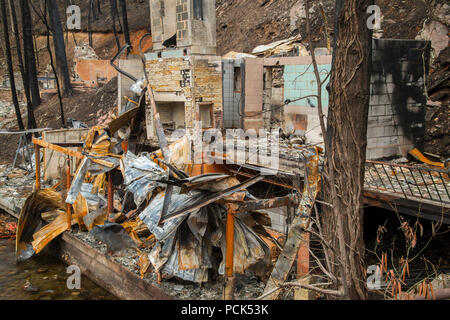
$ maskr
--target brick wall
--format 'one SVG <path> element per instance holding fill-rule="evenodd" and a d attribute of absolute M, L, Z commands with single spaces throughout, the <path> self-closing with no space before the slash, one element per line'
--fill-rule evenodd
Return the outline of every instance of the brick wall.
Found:
<path fill-rule="evenodd" d="M 150 0 L 151 21 L 151 25 L 153 40 L 153 46 L 154 50 L 163 50 L 162 42 L 176 34 L 177 47 L 187 48 L 190 54 L 195 54 L 212 55 L 216 53 L 216 18 L 215 1 L 207 0 L 201 1 L 196 5 L 201 5 L 200 10 L 203 15 L 199 16 L 194 14 L 194 0 Z"/>
<path fill-rule="evenodd" d="M 193 56 L 194 66 L 193 72 L 194 78 L 194 97 L 196 102 L 210 102 L 213 104 L 214 122 L 214 127 L 219 128 L 223 128 L 223 115 L 222 92 L 222 59 L 218 56 Z M 196 111 L 198 114 L 198 105 Z"/>
<path fill-rule="evenodd" d="M 98 60 L 90 59 L 88 60 L 76 60 L 75 62 L 74 71 L 76 75 L 75 81 L 80 81 L 86 86 L 94 87 L 98 86 L 99 82 L 106 83 L 116 76 L 118 72 L 110 64 L 110 60 Z"/>
<path fill-rule="evenodd" d="M 162 47 L 161 41 L 162 42 L 163 41 L 162 37 L 163 33 L 163 28 L 162 21 L 161 12 L 164 8 L 164 1 L 162 0 L 150 0 L 151 27 L 152 33 L 152 38 L 154 49 L 158 49 Z"/>
<path fill-rule="evenodd" d="M 193 127 L 193 121 L 199 119 L 199 104 L 204 104 L 211 103 L 213 110 L 213 122 L 214 126 L 219 128 L 223 127 L 222 84 L 222 64 L 221 57 L 215 56 L 190 56 L 163 58 L 157 58 L 157 55 L 147 55 L 147 59 L 146 67 L 148 74 L 150 83 L 154 91 L 157 102 L 184 102 L 185 106 L 185 125 L 188 129 Z M 152 116 L 148 112 L 147 117 L 147 123 L 152 124 Z M 147 131 L 148 138 L 152 138 L 152 134 Z M 163 56 L 171 56 L 168 54 L 163 52 Z"/>

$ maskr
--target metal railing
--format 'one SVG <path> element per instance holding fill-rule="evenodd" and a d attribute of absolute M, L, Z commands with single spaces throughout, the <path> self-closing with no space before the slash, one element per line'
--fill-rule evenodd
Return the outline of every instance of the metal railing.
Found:
<path fill-rule="evenodd" d="M 369 189 L 374 189 L 401 194 L 406 198 L 414 198 L 425 199 L 442 203 L 450 204 L 450 170 L 425 167 L 403 165 L 385 162 L 373 161 L 366 161 L 365 182 L 365 187 Z"/>

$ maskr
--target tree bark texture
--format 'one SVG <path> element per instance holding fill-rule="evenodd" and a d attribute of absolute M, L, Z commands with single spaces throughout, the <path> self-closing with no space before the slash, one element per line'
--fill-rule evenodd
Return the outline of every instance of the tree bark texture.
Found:
<path fill-rule="evenodd" d="M 331 248 L 328 253 L 331 258 L 333 273 L 339 275 L 344 291 L 344 299 L 367 299 L 366 278 L 366 272 L 364 259 L 363 220 L 363 186 L 366 155 L 368 110 L 370 94 L 370 77 L 372 42 L 371 32 L 367 26 L 367 7 L 372 4 L 374 0 L 336 0 L 336 14 L 335 45 L 333 55 L 333 67 L 330 82 L 330 96 L 327 122 L 325 175 L 323 193 L 325 201 L 332 204 L 334 208 L 324 207 L 324 236 Z"/>
<path fill-rule="evenodd" d="M 24 52 L 25 68 L 25 73 L 28 74 L 29 86 L 31 94 L 32 100 L 32 104 L 34 110 L 41 102 L 40 94 L 39 89 L 37 77 L 37 73 L 34 46 L 32 32 L 32 22 L 30 10 L 29 5 L 27 0 L 20 0 L 21 13 L 22 17 L 22 23 Z M 29 116 L 28 127 L 34 123 L 35 124 L 34 118 L 34 114 L 32 112 Z M 33 119 L 29 119 L 31 115 Z"/>
<path fill-rule="evenodd" d="M 24 126 L 21 115 L 20 108 L 17 96 L 13 67 L 11 54 L 11 50 L 9 37 L 7 16 L 6 5 L 6 0 L 0 0 L 1 13 L 3 26 L 3 30 L 5 45 L 5 51 L 8 68 L 12 98 L 15 110 L 17 120 L 19 129 L 22 130 L 24 129 Z"/>

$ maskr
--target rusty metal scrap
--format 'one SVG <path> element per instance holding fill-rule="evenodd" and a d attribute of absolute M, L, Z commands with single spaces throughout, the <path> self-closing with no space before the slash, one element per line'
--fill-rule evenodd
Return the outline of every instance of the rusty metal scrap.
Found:
<path fill-rule="evenodd" d="M 109 136 L 104 128 L 100 126 L 95 126 L 89 130 L 84 142 L 83 153 L 86 155 L 77 169 L 75 176 L 65 201 L 69 204 L 73 204 L 81 189 L 82 185 L 85 181 L 86 173 L 89 171 L 92 176 L 94 176 L 108 172 L 120 165 L 120 159 L 122 157 L 110 153 L 111 147 L 110 137 Z M 111 164 L 106 166 L 104 162 Z"/>
<path fill-rule="evenodd" d="M 166 178 L 168 174 L 154 162 L 147 157 L 145 153 L 140 155 L 139 157 L 130 152 L 127 152 L 122 162 L 124 177 L 124 184 L 127 185 L 126 190 L 133 194 L 136 206 L 140 206 L 151 192 L 157 187 L 162 185 L 154 180 Z"/>
<path fill-rule="evenodd" d="M 42 251 L 44 247 L 59 235 L 65 231 L 69 229 L 67 221 L 67 217 L 66 212 L 60 210 L 57 218 L 49 224 L 44 226 L 38 231 L 33 234 L 32 246 L 35 254 L 37 254 Z M 77 223 L 76 217 L 71 214 L 70 219 L 71 226 Z"/>
<path fill-rule="evenodd" d="M 366 161 L 365 182 L 365 191 L 374 190 L 397 194 L 401 194 L 406 199 L 420 199 L 432 201 L 440 205 L 450 205 L 450 184 L 449 186 L 450 169 L 434 168 L 430 167 L 403 165 L 388 162 L 372 161 Z"/>
<path fill-rule="evenodd" d="M 26 260 L 35 254 L 35 249 L 41 250 L 40 246 L 34 247 L 32 244 L 34 235 L 40 225 L 43 221 L 42 214 L 50 212 L 53 214 L 47 214 L 47 217 L 54 217 L 54 212 L 58 217 L 52 223 L 57 220 L 60 216 L 57 212 L 66 212 L 60 194 L 52 189 L 42 189 L 34 192 L 27 198 L 20 213 L 17 225 L 16 240 L 16 257 L 18 261 Z M 54 235 L 46 240 L 46 244 L 57 235 Z M 67 230 L 67 224 L 64 224 L 65 229 L 63 231 Z"/>
<path fill-rule="evenodd" d="M 192 212 L 200 208 L 223 198 L 236 192 L 246 188 L 264 179 L 264 176 L 256 176 L 237 186 L 229 188 L 225 190 L 211 194 L 195 203 L 190 206 L 184 208 L 170 214 L 163 218 L 163 219 L 160 223 L 164 223 L 188 213 Z"/>
<path fill-rule="evenodd" d="M 438 167 L 442 168 L 446 168 L 445 167 L 444 163 L 440 162 L 431 161 L 426 157 L 416 148 L 415 148 L 408 152 L 408 153 L 418 160 L 424 163 L 429 165 Z"/>

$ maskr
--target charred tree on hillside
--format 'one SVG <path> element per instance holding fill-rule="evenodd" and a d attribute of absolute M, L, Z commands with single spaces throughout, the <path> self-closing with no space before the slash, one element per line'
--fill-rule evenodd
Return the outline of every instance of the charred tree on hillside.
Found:
<path fill-rule="evenodd" d="M 24 50 L 25 72 L 28 75 L 29 87 L 31 93 L 33 110 L 41 103 L 41 101 L 38 82 L 37 77 L 35 54 L 32 31 L 32 22 L 29 5 L 27 0 L 20 0 L 20 4 L 22 21 L 22 31 Z M 34 128 L 35 126 L 34 116 L 32 112 L 29 116 L 33 118 L 31 122 L 29 117 L 28 128 L 34 124 Z"/>
<path fill-rule="evenodd" d="M 130 44 L 131 46 L 130 38 L 128 21 L 127 14 L 126 0 L 119 0 L 120 6 L 121 6 L 122 16 L 123 26 L 123 30 L 125 41 L 126 44 Z M 130 52 L 130 48 L 128 48 L 127 51 L 128 54 Z"/>
<path fill-rule="evenodd" d="M 25 70 L 23 62 L 23 57 L 22 53 L 17 19 L 15 7 L 14 0 L 9 0 L 10 11 L 13 29 L 13 32 L 15 37 L 17 56 L 19 68 L 21 74 L 26 101 L 27 105 L 28 121 L 30 121 L 30 114 L 32 119 L 34 119 L 34 114 L 30 92 L 28 77 L 28 75 Z"/>
<path fill-rule="evenodd" d="M 116 18 L 118 15 L 117 7 L 117 3 L 116 0 L 110 0 L 110 13 L 111 13 L 113 32 L 118 50 L 119 52 L 121 47 L 120 45 L 120 41 L 117 33 L 116 26 Z"/>
<path fill-rule="evenodd" d="M 91 12 L 92 10 L 93 19 L 94 21 L 98 20 L 97 10 L 97 6 L 95 4 L 94 0 L 91 0 L 90 2 Z"/>
<path fill-rule="evenodd" d="M 89 4 L 88 19 L 88 23 L 87 30 L 88 32 L 89 46 L 93 48 L 93 43 L 91 21 L 92 23 L 92 14 L 93 16 L 92 9 L 93 9 L 92 0 L 89 0 Z"/>
<path fill-rule="evenodd" d="M 363 186 L 366 156 L 368 112 L 370 93 L 370 77 L 372 42 L 371 31 L 367 26 L 368 16 L 365 12 L 374 0 L 336 0 L 335 29 L 335 41 L 333 53 L 333 67 L 329 86 L 330 94 L 326 133 L 324 137 L 326 158 L 324 172 L 323 196 L 325 201 L 332 205 L 324 207 L 323 215 L 324 238 L 333 250 L 329 250 L 334 274 L 339 275 L 345 299 L 367 299 L 366 274 L 364 259 L 363 220 Z"/>
<path fill-rule="evenodd" d="M 0 0 L 1 12 L 3 26 L 3 30 L 5 45 L 5 51 L 8 68 L 11 90 L 12 98 L 15 109 L 18 125 L 20 130 L 24 130 L 24 126 L 21 115 L 20 108 L 17 96 L 14 75 L 12 60 L 11 54 L 11 50 L 9 38 L 8 25 L 7 17 L 6 6 L 5 0 Z"/>
<path fill-rule="evenodd" d="M 46 0 L 47 4 L 47 8 L 49 15 L 49 25 L 51 29 L 53 37 L 53 42 L 55 54 L 56 63 L 56 67 L 58 75 L 58 78 L 62 80 L 61 83 L 63 94 L 65 96 L 70 96 L 74 93 L 71 85 L 66 54 L 63 31 L 57 5 L 56 0 Z"/>
<path fill-rule="evenodd" d="M 51 29 L 48 22 L 47 17 L 47 0 L 43 0 L 45 1 L 44 11 L 42 14 L 42 11 L 39 13 L 35 6 L 31 3 L 33 10 L 43 23 L 47 29 L 47 49 L 50 61 L 50 64 L 55 77 L 55 79 L 60 108 L 62 127 L 65 128 L 66 126 L 62 99 L 62 95 L 57 71 L 53 59 L 53 55 L 51 50 L 50 41 L 50 31 Z"/>

